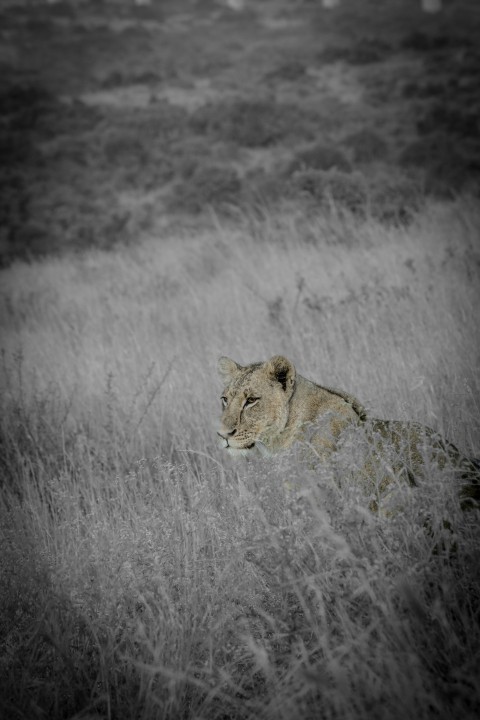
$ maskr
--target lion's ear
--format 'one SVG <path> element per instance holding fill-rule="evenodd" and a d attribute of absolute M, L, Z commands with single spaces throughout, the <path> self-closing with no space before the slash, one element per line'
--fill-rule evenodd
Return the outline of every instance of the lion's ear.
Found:
<path fill-rule="evenodd" d="M 295 386 L 296 371 L 294 365 L 286 357 L 277 355 L 279 356 L 273 356 L 265 365 L 266 372 L 270 378 L 280 383 L 287 394 L 291 395 Z"/>
<path fill-rule="evenodd" d="M 235 376 L 241 369 L 241 366 L 234 361 L 227 357 L 223 356 L 218 359 L 217 368 L 219 373 L 224 380 L 229 380 Z"/>

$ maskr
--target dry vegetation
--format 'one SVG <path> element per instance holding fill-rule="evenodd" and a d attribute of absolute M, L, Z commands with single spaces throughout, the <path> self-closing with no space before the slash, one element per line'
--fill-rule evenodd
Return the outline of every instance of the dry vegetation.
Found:
<path fill-rule="evenodd" d="M 371 514 L 365 491 L 345 481 L 356 450 L 348 447 L 334 465 L 316 471 L 288 456 L 273 463 L 232 464 L 215 446 L 215 426 L 221 389 L 215 371 L 215 358 L 225 351 L 245 363 L 279 351 L 289 355 L 305 375 L 356 392 L 375 415 L 418 419 L 438 428 L 467 452 L 478 457 L 479 404 L 478 287 L 477 208 L 464 200 L 455 205 L 431 207 L 408 229 L 387 229 L 370 218 L 362 223 L 347 215 L 306 220 L 304 216 L 243 218 L 243 226 L 220 223 L 214 232 L 152 240 L 139 247 L 25 264 L 17 262 L 2 276 L 2 454 L 1 557 L 2 709 L 5 717 L 214 718 L 335 718 L 474 717 L 480 706 L 478 691 L 480 579 L 478 573 L 479 529 L 477 513 L 460 514 L 451 475 L 432 468 L 427 482 L 405 498 L 405 511 L 390 521 Z"/>
<path fill-rule="evenodd" d="M 358 448 L 347 445 L 332 464 L 316 470 L 295 456 L 233 464 L 215 445 L 220 389 L 215 360 L 225 353 L 245 363 L 283 352 L 306 377 L 353 392 L 375 416 L 418 420 L 438 429 L 469 456 L 480 457 L 480 414 L 478 136 L 480 57 L 474 37 L 479 23 L 473 0 L 451 3 L 441 17 L 427 19 L 414 11 L 418 0 L 367 1 L 347 0 L 330 15 L 314 4 L 258 3 L 259 10 L 235 15 L 204 0 L 196 5 L 165 1 L 151 6 L 112 10 L 97 3 L 10 3 L 0 10 L 0 24 L 13 53 L 0 55 L 8 82 L 1 92 L 0 161 L 2 269 L 0 273 L 0 715 L 4 718 L 143 720 L 380 720 L 477 718 L 480 711 L 480 531 L 478 512 L 460 513 L 452 474 L 430 467 L 427 481 L 404 497 L 404 510 L 389 520 L 370 513 L 368 492 L 349 481 Z"/>

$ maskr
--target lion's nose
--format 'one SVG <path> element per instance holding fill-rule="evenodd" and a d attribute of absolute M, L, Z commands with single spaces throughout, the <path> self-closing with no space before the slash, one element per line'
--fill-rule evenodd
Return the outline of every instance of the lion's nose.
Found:
<path fill-rule="evenodd" d="M 227 438 L 232 437 L 236 434 L 237 430 L 235 429 L 231 430 L 233 431 L 221 431 L 223 432 L 218 431 L 217 434 L 224 439 L 229 439 Z"/>

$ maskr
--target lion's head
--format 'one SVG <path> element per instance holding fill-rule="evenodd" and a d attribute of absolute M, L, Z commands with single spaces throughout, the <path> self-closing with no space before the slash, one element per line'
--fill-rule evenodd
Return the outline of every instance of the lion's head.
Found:
<path fill-rule="evenodd" d="M 245 453 L 255 447 L 258 442 L 267 448 L 272 445 L 285 428 L 289 417 L 289 402 L 295 389 L 296 373 L 294 365 L 283 356 L 275 356 L 264 363 L 256 363 L 243 367 L 227 357 L 220 358 L 218 365 L 219 372 L 226 384 L 221 397 L 223 411 L 218 435 L 222 438 L 224 448 L 234 452 L 239 451 Z"/>

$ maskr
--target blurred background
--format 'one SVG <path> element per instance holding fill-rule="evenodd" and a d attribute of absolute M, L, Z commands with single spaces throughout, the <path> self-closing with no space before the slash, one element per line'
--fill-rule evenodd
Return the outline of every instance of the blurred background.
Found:
<path fill-rule="evenodd" d="M 132 243 L 174 223 L 201 224 L 211 209 L 226 218 L 260 207 L 328 205 L 328 198 L 361 217 L 368 213 L 387 222 L 407 222 L 427 198 L 451 198 L 464 190 L 478 194 L 480 159 L 479 124 L 480 84 L 480 9 L 476 0 L 243 0 L 57 0 L 4 0 L 0 9 L 1 45 L 0 137 L 1 257 L 3 265 L 16 257 L 34 257 L 64 250 Z"/>

